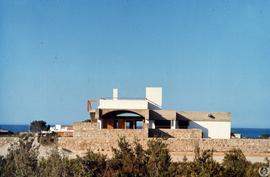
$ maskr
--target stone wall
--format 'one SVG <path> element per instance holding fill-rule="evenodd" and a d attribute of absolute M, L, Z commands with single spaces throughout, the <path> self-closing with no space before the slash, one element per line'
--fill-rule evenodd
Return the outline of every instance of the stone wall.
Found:
<path fill-rule="evenodd" d="M 164 143 L 166 143 L 170 152 L 175 153 L 173 152 L 186 153 L 193 153 L 195 148 L 198 147 L 202 150 L 212 149 L 216 152 L 220 152 L 224 153 L 234 148 L 239 148 L 247 155 L 258 155 L 263 154 L 264 156 L 266 153 L 269 158 L 270 154 L 270 139 L 188 139 L 172 138 L 164 139 Z M 72 137 L 60 137 L 58 141 L 58 145 L 63 148 L 71 151 L 77 154 L 84 154 L 89 148 L 95 152 L 99 152 L 111 156 L 112 153 L 111 148 L 113 147 L 117 147 L 117 137 L 113 136 L 113 138 L 102 138 L 82 137 L 78 138 Z M 139 141 L 142 144 L 144 148 L 147 148 L 147 141 L 153 138 L 144 138 Z M 132 135 L 127 137 L 128 142 L 134 142 L 134 138 Z"/>
<path fill-rule="evenodd" d="M 19 138 L 17 137 L 0 137 L 0 155 L 4 156 L 8 153 L 8 149 L 10 146 L 12 144 L 16 142 L 18 142 Z"/>
<path fill-rule="evenodd" d="M 239 148 L 246 154 L 265 154 L 269 153 L 270 156 L 270 139 L 185 139 L 171 138 L 173 139 L 168 139 L 164 141 L 168 146 L 169 150 L 172 152 L 193 152 L 195 148 L 195 147 L 199 147 L 202 150 L 212 149 L 217 152 L 227 152 L 232 149 L 235 148 Z"/>
<path fill-rule="evenodd" d="M 120 136 L 125 136 L 128 142 L 132 143 L 135 139 L 139 139 L 139 143 L 145 148 L 147 148 L 147 141 L 154 138 L 149 138 L 148 134 L 160 134 L 170 135 L 170 137 L 165 137 L 164 141 L 168 146 L 171 153 L 193 153 L 195 148 L 198 147 L 202 150 L 212 149 L 216 152 L 220 152 L 224 153 L 234 148 L 239 148 L 246 154 L 260 155 L 261 154 L 265 155 L 269 157 L 270 155 L 270 139 L 202 139 L 201 136 L 202 132 L 198 129 L 174 129 L 176 130 L 168 129 L 155 130 L 141 129 L 99 129 L 97 123 L 76 123 L 73 125 L 74 131 L 74 137 L 58 137 L 58 145 L 59 147 L 72 152 L 79 155 L 84 154 L 88 149 L 110 156 L 112 155 L 112 147 L 117 147 L 117 143 Z"/>
<path fill-rule="evenodd" d="M 146 139 L 148 136 L 148 129 L 102 129 L 98 128 L 98 123 L 94 122 L 96 123 L 75 123 L 73 126 L 74 131 L 73 133 L 73 137 L 76 138 L 87 138 L 92 139 L 90 138 L 101 140 L 101 141 L 110 139 L 113 141 L 118 140 L 118 138 L 124 136 L 128 138 L 130 137 L 135 138 L 133 137 L 140 139 Z"/>
<path fill-rule="evenodd" d="M 270 155 L 270 139 L 201 139 L 199 144 L 201 149 L 206 150 L 204 149 L 209 149 L 213 148 L 216 151 L 220 152 L 224 152 L 228 151 L 233 148 L 239 148 L 245 153 L 251 153 L 249 154 L 258 153 L 269 153 Z"/>
<path fill-rule="evenodd" d="M 15 137 L 11 136 L 2 136 L 4 137 L 0 137 L 0 147 L 2 147 L 8 144 L 10 144 L 18 141 L 19 139 L 20 138 L 13 136 Z"/>
<path fill-rule="evenodd" d="M 97 128 L 98 124 L 94 122 L 90 123 L 77 123 L 73 124 L 74 134 L 73 132 L 73 137 L 58 137 L 58 145 L 62 148 L 73 152 L 79 155 L 85 153 L 89 149 L 95 152 L 100 152 L 107 155 L 111 154 L 112 147 L 117 147 L 119 137 L 126 137 L 127 141 L 131 143 L 136 140 L 139 140 L 139 143 L 146 147 L 148 136 L 148 129 L 101 129 Z"/>
<path fill-rule="evenodd" d="M 198 139 L 202 138 L 202 130 L 200 129 L 149 129 L 149 137 L 157 137 L 172 138 L 189 139 Z"/>
<path fill-rule="evenodd" d="M 144 148 L 147 148 L 147 141 L 154 138 L 148 138 L 148 129 L 97 129 L 97 123 L 75 123 L 73 127 L 74 129 L 74 137 L 58 137 L 58 147 L 62 148 L 66 152 L 70 152 L 70 154 L 83 155 L 89 148 L 95 152 L 99 152 L 108 156 L 111 157 L 112 153 L 112 147 L 117 147 L 117 143 L 120 136 L 125 136 L 128 142 L 132 143 L 136 138 L 139 139 L 139 143 L 143 145 Z M 202 150 L 211 149 L 218 153 L 220 152 L 223 153 L 228 151 L 234 148 L 239 148 L 243 151 L 245 155 L 255 155 L 266 157 L 270 157 L 270 139 L 207 139 L 197 138 L 200 131 L 191 130 L 185 131 L 180 129 L 178 130 L 163 129 L 161 130 L 171 135 L 171 138 L 165 138 L 164 141 L 168 146 L 169 151 L 173 154 L 192 154 L 197 146 Z M 6 155 L 8 151 L 7 150 L 13 142 L 18 142 L 19 137 L 0 137 L 0 155 Z M 42 148 L 47 151 L 48 150 L 48 146 Z"/>

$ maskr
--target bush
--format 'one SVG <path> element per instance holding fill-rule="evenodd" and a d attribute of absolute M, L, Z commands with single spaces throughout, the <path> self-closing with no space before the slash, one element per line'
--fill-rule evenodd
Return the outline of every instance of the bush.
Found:
<path fill-rule="evenodd" d="M 135 166 L 136 158 L 136 157 L 133 149 L 132 149 L 130 144 L 126 141 L 125 137 L 120 137 L 118 141 L 118 148 L 113 148 L 113 158 L 111 159 L 109 164 L 110 168 L 114 171 L 116 176 L 136 176 L 136 174 L 137 170 L 135 169 L 136 165 Z"/>
<path fill-rule="evenodd" d="M 37 176 L 38 172 L 38 156 L 37 149 L 33 147 L 32 148 L 32 144 L 34 139 L 35 138 L 26 136 L 19 140 L 18 144 L 14 145 L 10 148 L 4 163 L 5 163 L 5 165 L 2 170 L 3 170 L 2 176 L 15 177 L 32 177 Z"/>
<path fill-rule="evenodd" d="M 192 174 L 196 176 L 209 177 L 215 177 L 222 176 L 222 168 L 220 164 L 213 159 L 213 150 L 206 150 L 201 153 L 199 148 L 198 147 L 195 151 L 195 157 L 194 161 L 192 165 L 192 170 L 193 168 Z"/>
<path fill-rule="evenodd" d="M 183 160 L 182 162 L 172 162 L 169 168 L 169 171 L 170 177 L 190 177 L 193 169 L 192 170 L 192 166 L 193 162 L 188 162 Z"/>
<path fill-rule="evenodd" d="M 128 177 L 140 177 L 144 176 L 157 177 L 155 176 L 162 177 L 168 176 L 173 177 L 196 177 L 194 176 L 207 177 L 259 177 L 258 170 L 260 167 L 268 165 L 269 161 L 267 158 L 265 163 L 252 163 L 247 161 L 242 151 L 238 149 L 234 149 L 225 154 L 224 161 L 220 164 L 213 159 L 213 150 L 206 150 L 201 152 L 199 148 L 196 148 L 194 160 L 189 162 L 184 158 L 182 162 L 171 162 L 171 158 L 167 146 L 159 139 L 153 139 L 148 142 L 148 149 L 145 151 L 136 139 L 133 144 L 129 144 L 125 138 L 123 137 L 119 139 L 117 148 L 113 148 L 113 157 L 107 160 L 106 156 L 90 151 L 83 157 L 78 157 L 74 159 L 70 159 L 58 153 L 56 149 L 46 158 L 38 159 L 37 147 L 33 146 L 34 137 L 28 136 L 22 136 L 18 143 L 11 147 L 7 156 L 6 157 L 0 156 L 0 177 L 102 177 L 100 176 L 109 177 L 115 176 Z"/>
<path fill-rule="evenodd" d="M 0 156 L 0 177 L 4 176 L 2 175 L 4 172 L 4 168 L 6 164 L 6 159 L 2 156 Z"/>
<path fill-rule="evenodd" d="M 72 173 L 72 169 L 69 167 L 71 167 L 70 162 L 68 158 L 60 155 L 56 149 L 52 151 L 49 157 L 41 159 L 39 165 L 39 175 L 43 177 L 66 177 L 73 176 Z"/>
<path fill-rule="evenodd" d="M 244 155 L 240 149 L 233 149 L 226 153 L 222 164 L 224 168 L 224 174 L 225 176 L 236 177 L 241 177 L 246 176 L 246 171 L 249 164 Z"/>
<path fill-rule="evenodd" d="M 92 176 L 99 177 L 103 176 L 104 173 L 106 169 L 106 156 L 92 152 L 93 151 L 88 151 L 86 155 L 87 156 L 81 157 L 83 158 L 77 157 L 76 161 L 75 159 L 72 164 L 73 164 L 74 176 L 90 177 Z"/>
<path fill-rule="evenodd" d="M 134 171 L 136 175 L 137 173 L 137 176 L 145 176 L 147 173 L 147 163 L 149 159 L 147 156 L 146 152 L 143 149 L 142 145 L 138 143 L 138 140 L 135 140 L 134 145 L 135 145 L 134 150 L 135 157 L 134 164 Z"/>
<path fill-rule="evenodd" d="M 169 154 L 169 152 L 167 148 L 167 145 L 162 142 L 162 140 L 158 139 L 153 139 L 148 142 L 148 148 L 146 152 L 148 156 L 148 161 L 147 165 L 148 173 L 150 177 L 154 177 L 158 176 L 162 177 L 169 176 L 169 167 L 171 163 L 171 158 Z"/>
<path fill-rule="evenodd" d="M 41 120 L 34 120 L 36 121 L 32 121 L 30 125 L 30 130 L 31 132 L 35 132 L 48 131 L 50 128 L 50 126 L 45 124 L 47 124 L 45 121 Z"/>
<path fill-rule="evenodd" d="M 262 139 L 269 139 L 270 138 L 270 134 L 263 134 L 259 137 Z"/>

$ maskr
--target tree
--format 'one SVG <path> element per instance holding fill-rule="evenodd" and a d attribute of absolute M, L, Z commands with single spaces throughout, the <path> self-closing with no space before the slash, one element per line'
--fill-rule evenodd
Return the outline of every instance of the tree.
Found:
<path fill-rule="evenodd" d="M 201 152 L 200 151 L 199 147 L 198 146 L 195 150 L 195 157 L 194 161 L 191 166 L 192 170 L 192 174 L 195 176 L 208 177 L 217 177 L 222 176 L 222 174 L 223 170 L 221 165 L 213 159 L 213 150 L 205 150 Z"/>
<path fill-rule="evenodd" d="M 36 121 L 32 121 L 30 125 L 30 130 L 31 132 L 35 132 L 48 131 L 50 127 L 50 126 L 45 124 L 47 124 L 45 121 L 41 120 L 34 120 Z"/>
<path fill-rule="evenodd" d="M 135 144 L 134 151 L 135 156 L 134 165 L 134 171 L 136 175 L 137 173 L 137 176 L 146 176 L 147 172 L 147 166 L 148 158 L 145 151 L 142 146 L 142 145 L 138 143 L 139 140 L 138 139 L 134 141 L 134 146 Z"/>
<path fill-rule="evenodd" d="M 83 170 L 77 171 L 78 172 L 83 171 L 85 172 L 84 177 L 89 176 L 102 177 L 106 168 L 106 156 L 98 153 L 94 153 L 94 152 L 88 150 L 87 155 L 81 158 L 77 157 L 84 168 Z M 74 176 L 79 176 L 78 174 L 74 174 Z"/>
<path fill-rule="evenodd" d="M 110 162 L 110 166 L 113 170 L 117 172 L 116 175 L 117 176 L 125 175 L 126 176 L 130 176 L 133 174 L 134 166 L 134 161 L 135 157 L 133 149 L 132 149 L 130 144 L 127 141 L 125 137 L 120 137 L 118 141 L 118 148 L 114 148 L 112 149 L 113 153 L 113 157 Z"/>
<path fill-rule="evenodd" d="M 126 140 L 125 137 L 120 137 L 118 141 L 118 148 L 113 148 L 113 157 L 112 159 L 108 161 L 108 166 L 110 171 L 113 171 L 114 176 L 128 176 L 133 177 L 131 176 L 138 177 L 142 177 L 147 176 L 147 158 L 145 150 L 143 150 L 142 145 L 137 142 L 140 140 L 136 139 L 134 140 L 133 144 L 129 144 Z"/>
<path fill-rule="evenodd" d="M 169 154 L 169 151 L 166 144 L 163 143 L 162 140 L 158 139 L 154 139 L 149 141 L 148 142 L 148 148 L 146 152 L 147 154 L 149 159 L 147 165 L 148 173 L 150 177 L 154 177 L 158 176 L 161 177 L 165 177 L 169 176 L 169 167 L 171 163 L 171 158 Z"/>
<path fill-rule="evenodd" d="M 182 162 L 172 162 L 169 168 L 170 176 L 173 177 L 190 177 L 192 172 L 195 169 L 191 168 L 193 167 L 193 162 L 188 162 L 188 160 L 186 156 L 184 156 Z"/>
<path fill-rule="evenodd" d="M 245 172 L 246 172 L 248 166 L 248 162 L 246 159 L 246 158 L 243 153 L 240 149 L 232 149 L 227 153 L 225 154 L 222 165 L 223 165 L 224 169 L 224 172 L 225 176 L 236 177 L 241 177 L 245 176 Z"/>

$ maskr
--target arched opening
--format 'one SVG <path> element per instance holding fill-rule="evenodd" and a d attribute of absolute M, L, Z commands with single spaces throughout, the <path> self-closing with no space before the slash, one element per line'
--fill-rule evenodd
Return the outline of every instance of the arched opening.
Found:
<path fill-rule="evenodd" d="M 144 124 L 145 118 L 141 115 L 135 112 L 130 111 L 126 110 L 119 110 L 115 111 L 109 112 L 103 115 L 102 114 L 101 120 L 102 124 L 102 128 L 107 129 L 142 129 Z"/>

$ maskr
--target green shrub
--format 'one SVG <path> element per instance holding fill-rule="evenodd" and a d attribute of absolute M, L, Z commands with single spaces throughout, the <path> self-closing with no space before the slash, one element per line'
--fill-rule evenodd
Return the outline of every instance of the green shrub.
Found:
<path fill-rule="evenodd" d="M 171 158 L 169 154 L 169 152 L 167 148 L 167 145 L 162 142 L 162 140 L 158 139 L 154 139 L 149 141 L 148 142 L 148 148 L 146 152 L 148 156 L 148 161 L 147 165 L 148 173 L 150 177 L 155 177 L 157 176 L 162 177 L 169 176 L 169 167 L 171 163 Z"/>
<path fill-rule="evenodd" d="M 204 177 L 259 177 L 258 169 L 263 166 L 268 166 L 270 160 L 266 159 L 266 163 L 252 163 L 247 161 L 242 151 L 238 149 L 234 149 L 225 154 L 224 161 L 220 164 L 213 159 L 213 150 L 206 150 L 201 152 L 199 148 L 196 147 L 194 160 L 189 162 L 184 158 L 182 162 L 171 162 L 171 158 L 167 146 L 162 141 L 161 139 L 153 139 L 148 142 L 148 149 L 145 151 L 136 139 L 133 144 L 129 144 L 125 138 L 123 137 L 118 140 L 118 147 L 113 149 L 113 157 L 107 160 L 106 156 L 90 151 L 89 150 L 85 156 L 71 159 L 59 154 L 56 149 L 46 158 L 38 159 L 37 147 L 33 146 L 34 137 L 27 135 L 23 135 L 17 144 L 11 146 L 6 157 L 0 156 L 0 177 L 103 177 L 101 176 L 108 177 L 116 176 L 123 177 L 141 177 L 145 176 L 154 177 L 196 177 L 194 176 Z"/>
<path fill-rule="evenodd" d="M 2 156 L 0 156 L 0 177 L 2 177 L 4 172 L 4 168 L 6 165 L 6 159 Z"/>
<path fill-rule="evenodd" d="M 201 152 L 199 148 L 196 148 L 195 151 L 195 157 L 193 162 L 191 165 L 192 170 L 191 174 L 195 175 L 193 176 L 210 177 L 215 177 L 222 176 L 222 168 L 220 164 L 213 159 L 213 150 L 206 150 Z"/>
<path fill-rule="evenodd" d="M 222 165 L 223 165 L 224 170 L 224 174 L 225 176 L 236 177 L 241 177 L 246 176 L 246 171 L 249 164 L 244 155 L 240 149 L 233 149 L 231 150 L 225 154 Z"/>
<path fill-rule="evenodd" d="M 39 165 L 39 175 L 42 177 L 66 177 L 73 176 L 72 174 L 72 170 L 69 159 L 66 157 L 60 155 L 56 149 L 54 150 L 53 150 L 49 156 L 49 157 L 41 159 Z"/>
<path fill-rule="evenodd" d="M 32 177 L 37 176 L 38 172 L 38 156 L 37 149 L 33 147 L 32 146 L 33 141 L 33 137 L 30 137 L 26 136 L 19 140 L 18 144 L 11 146 L 5 160 L 5 165 L 2 169 L 3 171 L 2 176 L 15 177 Z"/>
<path fill-rule="evenodd" d="M 134 169 L 135 155 L 133 149 L 132 149 L 130 144 L 126 141 L 125 137 L 120 137 L 118 141 L 118 148 L 113 148 L 113 157 L 110 161 L 110 167 L 116 172 L 116 176 L 132 176 L 134 173 Z"/>
<path fill-rule="evenodd" d="M 78 158 L 80 162 L 84 168 L 83 171 L 86 173 L 82 176 L 94 176 L 96 177 L 103 176 L 103 174 L 106 169 L 106 156 L 92 152 L 93 151 L 88 151 L 86 155 L 87 156 L 81 157 L 83 158 Z M 79 172 L 81 171 L 76 171 Z M 76 174 L 75 176 L 77 176 Z"/>
<path fill-rule="evenodd" d="M 49 124 L 48 126 L 47 123 L 45 121 L 41 120 L 34 120 L 36 121 L 32 121 L 30 125 L 30 130 L 31 132 L 35 132 L 48 131 L 50 128 Z"/>
<path fill-rule="evenodd" d="M 134 145 L 135 145 L 134 150 L 135 157 L 134 162 L 134 173 L 138 176 L 143 176 L 147 175 L 147 163 L 149 159 L 147 156 L 147 155 L 141 144 L 138 143 L 138 140 L 135 140 Z"/>

